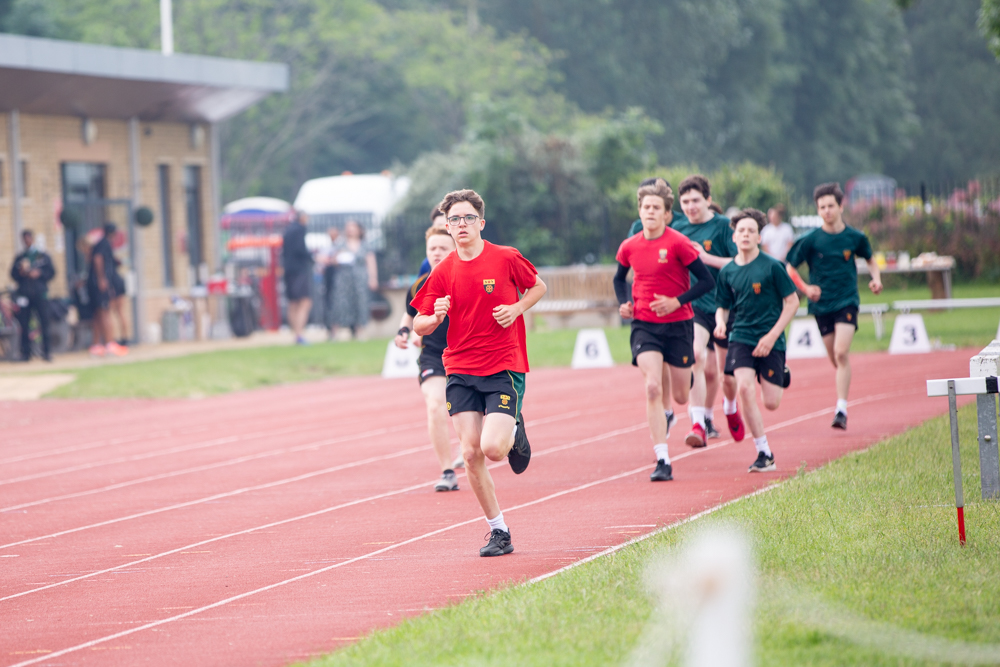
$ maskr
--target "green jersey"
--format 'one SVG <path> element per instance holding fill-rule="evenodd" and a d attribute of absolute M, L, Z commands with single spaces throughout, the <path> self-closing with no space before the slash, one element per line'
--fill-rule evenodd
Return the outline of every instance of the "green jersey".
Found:
<path fill-rule="evenodd" d="M 704 223 L 698 224 L 691 223 L 688 218 L 682 217 L 673 221 L 670 226 L 691 240 L 702 246 L 706 253 L 719 257 L 726 258 L 736 257 L 737 249 L 732 239 L 733 231 L 730 227 L 730 220 L 726 217 L 716 213 L 711 219 Z M 714 289 L 691 302 L 694 307 L 713 317 L 716 309 Z M 718 281 L 719 269 L 705 265 L 714 280 Z M 697 283 L 697 278 L 692 274 L 690 278 L 692 287 Z"/>
<path fill-rule="evenodd" d="M 848 226 L 842 232 L 831 234 L 819 228 L 804 235 L 793 244 L 786 257 L 789 266 L 796 267 L 804 262 L 809 266 L 809 282 L 821 288 L 821 298 L 816 303 L 809 301 L 809 314 L 827 314 L 836 312 L 850 306 L 859 306 L 860 302 L 857 281 L 857 268 L 855 258 L 860 257 L 866 260 L 872 258 L 872 248 L 865 234 Z"/>
<path fill-rule="evenodd" d="M 637 219 L 632 224 L 629 231 L 628 238 L 642 232 L 643 229 L 641 219 Z M 686 216 L 682 213 L 677 211 L 672 211 L 672 219 L 668 225 L 668 226 L 672 226 L 680 220 L 687 220 Z"/>
<path fill-rule="evenodd" d="M 737 314 L 728 340 L 754 346 L 771 330 L 780 318 L 784 298 L 795 293 L 796 289 L 783 264 L 760 251 L 757 258 L 742 267 L 733 260 L 719 271 L 716 292 L 716 302 L 718 307 L 731 311 L 735 309 Z M 785 351 L 785 337 L 783 332 L 775 343 L 773 350 Z"/>

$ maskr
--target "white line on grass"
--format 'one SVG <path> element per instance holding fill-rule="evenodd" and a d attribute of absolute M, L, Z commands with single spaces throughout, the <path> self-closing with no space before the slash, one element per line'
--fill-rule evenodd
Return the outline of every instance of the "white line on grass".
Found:
<path fill-rule="evenodd" d="M 36 658 L 11 665 L 10 667 L 25 667 L 45 661 L 182 619 L 258 594 L 265 592 L 377 556 L 413 543 L 468 525 L 481 521 L 481 517 L 477 517 L 456 523 L 344 561 L 212 603 L 190 611 L 60 650 Z M 538 499 L 510 507 L 508 512 L 534 506 L 563 496 L 627 477 L 648 470 L 649 466 L 645 465 L 639 468 L 620 473 L 548 495 Z M 828 414 L 829 410 L 822 410 L 771 426 L 769 430 L 776 430 L 812 418 Z M 874 401 L 895 394 L 883 394 L 853 401 L 851 405 Z M 547 576 L 554 575 L 600 556 L 595 555 L 576 563 L 557 570 Z M 676 460 L 708 451 L 709 447 L 676 456 Z M 609 432 L 608 437 L 613 433 L 627 432 L 636 428 L 635 427 Z M 651 534 L 628 541 L 633 543 L 651 536 Z M 776 484 L 753 493 L 761 493 L 777 486 Z M 398 494 L 403 491 L 384 493 L 382 497 Z M 716 449 L 734 441 L 730 440 L 710 449 Z M 596 438 L 591 438 L 579 443 L 592 442 Z M 329 508 L 312 514 L 320 514 L 333 508 Z M 617 548 L 613 547 L 602 554 L 610 553 Z M 545 575 L 530 581 L 542 581 Z M 366 500 L 357 500 L 350 504 L 357 504 Z M 717 510 L 717 507 L 701 514 Z M 423 485 L 415 485 L 412 489 L 418 488 Z M 290 519 L 280 523 L 284 523 L 295 519 Z"/>

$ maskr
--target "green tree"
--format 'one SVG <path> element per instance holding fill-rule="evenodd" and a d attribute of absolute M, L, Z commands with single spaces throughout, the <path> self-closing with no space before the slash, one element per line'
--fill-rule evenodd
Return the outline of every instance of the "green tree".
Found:
<path fill-rule="evenodd" d="M 922 181 L 963 181 L 997 169 L 1000 163 L 1000 67 L 975 29 L 979 0 L 955 0 L 945 3 L 924 0 L 916 3 L 904 15 L 912 51 L 910 76 L 914 84 L 914 100 L 921 125 L 911 148 L 889 165 L 888 172 L 903 183 L 914 185 Z"/>
<path fill-rule="evenodd" d="M 1000 59 L 1000 0 L 982 0 L 978 21 L 979 27 L 987 41 L 988 46 L 998 59 Z"/>

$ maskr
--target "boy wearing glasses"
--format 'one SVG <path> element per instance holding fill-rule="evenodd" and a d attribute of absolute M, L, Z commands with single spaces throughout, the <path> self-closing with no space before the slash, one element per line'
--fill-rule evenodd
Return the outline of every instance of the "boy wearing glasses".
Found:
<path fill-rule="evenodd" d="M 437 265 L 410 303 L 418 312 L 413 322 L 414 334 L 425 336 L 430 334 L 448 317 L 449 325 L 443 360 L 447 376 L 446 405 L 459 438 L 469 481 L 490 526 L 487 545 L 479 550 L 482 557 L 498 556 L 512 552 L 511 534 L 500 509 L 486 459 L 499 462 L 506 456 L 515 475 L 525 471 L 531 454 L 521 413 L 528 365 L 524 322 L 521 315 L 542 297 L 547 289 L 534 266 L 514 248 L 491 244 L 480 236 L 485 224 L 483 199 L 471 189 L 448 193 L 438 207 L 445 215 L 457 248 Z"/>

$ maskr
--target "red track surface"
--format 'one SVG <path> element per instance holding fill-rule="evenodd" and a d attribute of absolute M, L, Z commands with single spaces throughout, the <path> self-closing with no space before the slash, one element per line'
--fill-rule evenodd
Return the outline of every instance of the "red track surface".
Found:
<path fill-rule="evenodd" d="M 971 350 L 915 356 L 855 355 L 849 431 L 832 431 L 833 370 L 825 360 L 792 361 L 793 383 L 779 411 L 765 415 L 779 473 L 749 476 L 745 470 L 755 456 L 752 441 L 717 440 L 705 450 L 689 450 L 681 443 L 688 424 L 684 416 L 671 437 L 675 482 L 650 484 L 653 457 L 644 417 L 644 392 L 638 371 L 628 366 L 599 371 L 539 370 L 529 376 L 525 412 L 534 454 L 529 471 L 516 478 L 504 462 L 492 469 L 516 551 L 510 556 L 483 560 L 477 555 L 488 527 L 463 476 L 458 493 L 434 493 L 437 469 L 426 435 L 423 404 L 415 382 L 365 378 L 339 379 L 192 401 L 35 402 L 0 405 L 0 665 L 281 665 L 335 649 L 376 628 L 454 602 L 479 590 L 536 577 L 777 481 L 804 464 L 812 468 L 946 411 L 947 401 L 925 398 L 925 379 L 966 375 Z"/>

